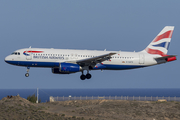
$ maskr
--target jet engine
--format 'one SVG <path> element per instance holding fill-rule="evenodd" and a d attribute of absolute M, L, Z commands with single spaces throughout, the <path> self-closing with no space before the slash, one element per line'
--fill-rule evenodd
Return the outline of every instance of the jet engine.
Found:
<path fill-rule="evenodd" d="M 78 64 L 68 63 L 60 63 L 59 66 L 59 68 L 52 68 L 52 73 L 57 74 L 68 74 L 78 72 L 82 70 L 82 69 Z"/>

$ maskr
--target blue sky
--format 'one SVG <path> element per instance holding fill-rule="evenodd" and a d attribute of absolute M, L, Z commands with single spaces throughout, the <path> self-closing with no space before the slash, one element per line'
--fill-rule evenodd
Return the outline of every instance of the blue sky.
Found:
<path fill-rule="evenodd" d="M 4 62 L 4 58 L 15 50 L 22 48 L 26 48 L 30 46 L 38 48 L 50 48 L 73 49 L 107 50 L 124 51 L 140 51 L 144 49 L 165 26 L 175 26 L 168 54 L 178 55 L 177 60 L 180 54 L 179 46 L 180 42 L 179 38 L 180 28 L 180 17 L 179 13 L 180 9 L 180 0 L 169 1 L 171 0 L 153 0 L 149 1 L 141 0 L 89 0 L 56 0 L 52 1 L 46 0 L 39 0 L 23 1 L 25 0 L 7 1 L 0 1 L 0 48 L 1 52 L 0 57 L 1 58 L 0 65 L 0 89 L 11 89 L 16 88 L 20 89 L 27 88 L 46 88 L 44 89 L 63 88 L 180 88 L 179 70 L 180 64 L 179 60 L 155 66 L 131 70 L 119 71 L 91 71 L 92 79 L 83 81 L 80 80 L 81 72 L 68 75 L 56 75 L 51 73 L 51 69 L 47 68 L 31 68 L 29 77 L 25 78 L 26 68 L 24 67 L 13 66 Z"/>

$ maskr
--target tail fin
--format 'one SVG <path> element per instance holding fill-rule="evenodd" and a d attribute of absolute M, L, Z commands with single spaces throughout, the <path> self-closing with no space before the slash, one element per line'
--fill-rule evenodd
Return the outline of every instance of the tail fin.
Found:
<path fill-rule="evenodd" d="M 154 39 L 145 49 L 146 52 L 150 54 L 157 54 L 162 56 L 166 56 L 168 51 L 168 49 L 171 39 L 174 28 L 174 26 L 165 26 L 163 29 Z"/>

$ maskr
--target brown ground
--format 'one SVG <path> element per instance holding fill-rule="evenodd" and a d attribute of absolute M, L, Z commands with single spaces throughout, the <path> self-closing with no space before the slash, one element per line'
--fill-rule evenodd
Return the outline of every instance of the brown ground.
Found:
<path fill-rule="evenodd" d="M 136 101 L 114 100 L 84 100 L 62 101 L 50 103 L 40 103 L 38 104 L 32 103 L 27 100 L 23 98 L 19 97 L 15 96 L 17 97 L 9 98 L 3 98 L 0 102 L 0 120 L 4 119 L 15 120 L 23 120 L 21 119 L 30 120 L 44 120 L 42 119 L 49 120 L 180 120 L 180 102 L 164 102 Z"/>

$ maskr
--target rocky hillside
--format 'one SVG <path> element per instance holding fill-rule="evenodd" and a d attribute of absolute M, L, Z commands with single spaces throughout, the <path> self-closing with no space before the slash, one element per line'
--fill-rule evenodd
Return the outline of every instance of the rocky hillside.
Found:
<path fill-rule="evenodd" d="M 51 113 L 47 113 L 43 110 L 47 110 L 49 108 L 45 106 L 47 105 L 45 104 L 38 104 L 32 103 L 25 99 L 18 96 L 13 96 L 12 98 L 8 98 L 6 97 L 1 100 L 0 101 L 0 120 L 83 120 L 83 118 L 67 117 L 63 114 Z"/>
<path fill-rule="evenodd" d="M 62 101 L 50 103 L 40 103 L 38 104 L 32 103 L 25 99 L 20 97 L 14 96 L 16 97 L 8 98 L 3 98 L 0 102 L 0 120 L 2 119 L 17 120 L 23 119 L 32 120 L 40 119 L 41 120 L 76 120 L 180 120 L 180 102 L 173 102 L 141 101 L 136 101 L 114 100 L 84 100 Z"/>

